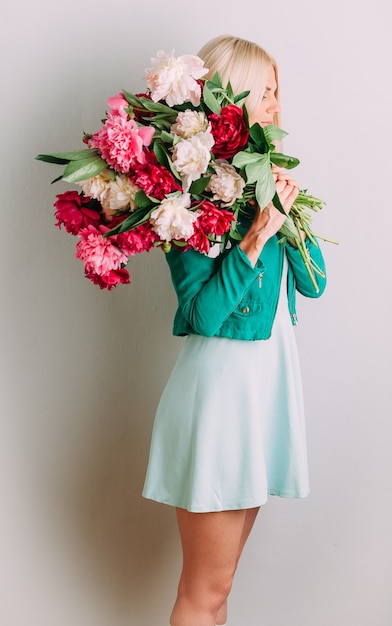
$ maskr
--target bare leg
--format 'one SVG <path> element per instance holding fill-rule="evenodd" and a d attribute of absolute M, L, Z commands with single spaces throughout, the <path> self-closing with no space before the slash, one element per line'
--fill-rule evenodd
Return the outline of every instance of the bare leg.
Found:
<path fill-rule="evenodd" d="M 258 509 L 252 509 L 253 513 L 248 513 L 247 510 L 227 511 L 212 513 L 191 513 L 183 509 L 177 509 L 177 518 L 183 552 L 183 567 L 179 585 L 177 599 L 171 617 L 171 626 L 215 626 L 218 615 L 230 591 L 239 556 L 255 519 Z"/>
<path fill-rule="evenodd" d="M 257 508 L 247 509 L 246 512 L 245 521 L 242 534 L 239 548 L 237 556 L 236 567 L 237 568 L 239 560 L 246 542 L 253 527 L 256 518 L 259 511 L 259 507 Z M 217 615 L 216 624 L 225 624 L 227 621 L 227 600 L 225 600 Z"/>

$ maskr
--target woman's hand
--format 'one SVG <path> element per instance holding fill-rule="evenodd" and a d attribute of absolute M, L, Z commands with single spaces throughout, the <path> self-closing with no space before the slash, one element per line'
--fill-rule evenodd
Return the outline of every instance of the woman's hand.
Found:
<path fill-rule="evenodd" d="M 252 224 L 239 245 L 246 254 L 254 267 L 260 254 L 265 244 L 271 237 L 277 233 L 283 224 L 299 192 L 299 184 L 291 178 L 290 174 L 284 172 L 279 168 L 274 167 L 272 170 L 275 181 L 276 190 L 285 213 L 283 215 L 271 202 L 262 210 L 256 210 L 254 219 Z"/>

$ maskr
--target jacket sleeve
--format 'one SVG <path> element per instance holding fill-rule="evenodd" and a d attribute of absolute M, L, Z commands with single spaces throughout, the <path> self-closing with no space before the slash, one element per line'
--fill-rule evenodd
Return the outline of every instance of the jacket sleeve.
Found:
<path fill-rule="evenodd" d="M 306 248 L 308 253 L 323 273 L 324 278 L 315 272 L 315 276 L 319 291 L 316 291 L 302 259 L 300 251 L 295 247 L 288 244 L 286 246 L 286 253 L 294 274 L 296 289 L 304 296 L 316 298 L 320 297 L 324 291 L 326 286 L 326 272 L 324 259 L 320 247 L 315 245 L 307 238 L 305 241 Z"/>
<path fill-rule="evenodd" d="M 253 268 L 247 257 L 239 247 L 235 245 L 221 262 L 190 249 L 184 252 L 173 249 L 167 254 L 167 260 L 170 268 L 173 285 L 177 295 L 180 310 L 182 314 L 192 327 L 196 333 L 208 336 L 214 336 L 227 318 L 238 304 L 245 292 L 260 273 L 262 264 L 259 260 Z"/>

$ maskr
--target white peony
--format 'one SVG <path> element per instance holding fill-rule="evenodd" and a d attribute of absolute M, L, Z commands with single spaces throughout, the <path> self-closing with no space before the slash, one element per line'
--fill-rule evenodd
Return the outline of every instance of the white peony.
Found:
<path fill-rule="evenodd" d="M 121 175 L 117 175 L 114 181 L 112 181 L 105 196 L 102 200 L 102 204 L 104 212 L 107 216 L 111 216 L 123 211 L 128 210 L 132 211 L 136 209 L 135 198 L 136 194 L 140 189 L 132 183 L 127 176 Z"/>
<path fill-rule="evenodd" d="M 152 101 L 157 102 L 160 100 L 165 100 L 169 107 L 189 101 L 196 107 L 200 104 L 201 89 L 197 81 L 209 71 L 204 67 L 204 63 L 199 57 L 192 55 L 184 55 L 177 58 L 174 55 L 174 50 L 167 54 L 163 50 L 159 50 L 156 57 L 151 59 L 153 66 L 145 71 L 144 78 L 151 93 Z"/>
<path fill-rule="evenodd" d="M 185 139 L 189 138 L 194 135 L 205 132 L 210 129 L 210 124 L 204 112 L 194 111 L 189 109 L 179 113 L 176 119 L 176 123 L 171 126 L 171 132 Z"/>
<path fill-rule="evenodd" d="M 216 173 L 211 176 L 207 189 L 213 192 L 213 200 L 218 200 L 222 201 L 222 207 L 229 207 L 234 203 L 236 199 L 241 198 L 243 194 L 243 190 L 246 184 L 243 178 L 239 175 L 234 167 L 225 161 L 217 161 L 211 165 Z"/>
<path fill-rule="evenodd" d="M 150 220 L 152 226 L 152 230 L 158 234 L 161 240 L 169 242 L 174 239 L 187 241 L 194 233 L 193 223 L 197 220 L 197 215 L 193 212 L 188 210 L 191 204 L 190 193 L 185 193 L 181 195 L 174 195 L 163 200 L 158 208 L 151 213 Z"/>
<path fill-rule="evenodd" d="M 206 171 L 211 158 L 210 152 L 214 142 L 213 135 L 209 132 L 204 132 L 193 136 L 186 140 L 179 141 L 175 146 L 173 150 L 173 164 L 180 175 L 183 183 L 184 189 L 187 191 L 193 181 L 198 179 Z"/>
<path fill-rule="evenodd" d="M 101 202 L 103 201 L 110 187 L 111 183 L 111 177 L 104 171 L 99 174 L 98 175 L 78 183 L 82 189 L 84 195 L 91 198 L 99 200 Z"/>

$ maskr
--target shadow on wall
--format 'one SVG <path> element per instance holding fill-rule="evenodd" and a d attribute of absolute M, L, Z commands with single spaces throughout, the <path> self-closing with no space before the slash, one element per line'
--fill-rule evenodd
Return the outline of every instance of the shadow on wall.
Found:
<path fill-rule="evenodd" d="M 162 584 L 168 561 L 175 545 L 175 524 L 172 510 L 143 500 L 140 495 L 144 476 L 144 464 L 141 460 L 147 456 L 147 446 L 136 436 L 127 433 L 126 416 L 117 415 L 116 422 L 107 421 L 98 434 L 92 436 L 87 467 L 84 458 L 79 459 L 83 469 L 83 477 L 73 485 L 73 504 L 71 510 L 74 526 L 80 546 L 79 557 L 85 561 L 93 579 L 94 586 L 105 595 L 110 604 L 124 610 L 136 610 L 139 602 L 145 606 L 146 590 L 158 587 Z"/>
<path fill-rule="evenodd" d="M 169 272 L 159 250 L 131 261 L 131 271 L 134 278 L 131 285 L 120 288 L 105 299 L 108 308 L 104 327 L 109 327 L 109 320 L 116 320 L 114 327 L 108 329 L 107 337 L 93 348 L 94 374 L 91 380 L 83 383 L 83 395 L 92 404 L 83 417 L 84 429 L 77 451 L 72 454 L 73 466 L 68 484 L 67 511 L 78 546 L 78 558 L 82 559 L 93 579 L 94 587 L 108 595 L 109 604 L 138 612 L 138 603 L 145 606 L 147 590 L 161 588 L 172 557 L 180 565 L 176 540 L 177 534 L 173 509 L 144 500 L 141 495 L 147 463 L 152 424 L 159 397 L 182 342 L 171 337 L 172 307 Z M 106 295 L 98 292 L 98 297 Z"/>

